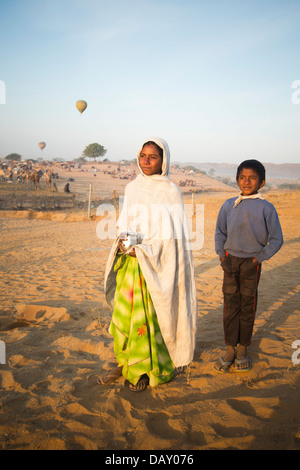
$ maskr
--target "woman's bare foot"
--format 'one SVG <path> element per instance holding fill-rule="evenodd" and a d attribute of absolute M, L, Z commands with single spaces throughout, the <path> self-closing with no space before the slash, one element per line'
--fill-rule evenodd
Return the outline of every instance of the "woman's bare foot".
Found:
<path fill-rule="evenodd" d="M 98 378 L 97 382 L 101 385 L 108 385 L 112 383 L 118 379 L 122 374 L 122 370 L 123 366 L 118 366 L 110 370 L 103 376 L 99 378 Z"/>

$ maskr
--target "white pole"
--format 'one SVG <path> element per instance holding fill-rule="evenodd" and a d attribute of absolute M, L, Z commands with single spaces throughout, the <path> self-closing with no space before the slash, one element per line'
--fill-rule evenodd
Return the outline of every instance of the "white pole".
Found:
<path fill-rule="evenodd" d="M 194 216 L 196 212 L 195 207 L 195 195 L 193 191 L 192 196 L 192 201 L 193 215 Z"/>
<path fill-rule="evenodd" d="M 88 209 L 88 218 L 90 218 L 91 202 L 91 192 L 92 186 L 90 183 L 89 188 L 89 194 Z"/>

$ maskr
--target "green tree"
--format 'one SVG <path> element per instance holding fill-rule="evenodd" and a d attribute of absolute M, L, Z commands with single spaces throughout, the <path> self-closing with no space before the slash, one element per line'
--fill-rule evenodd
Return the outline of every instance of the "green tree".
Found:
<path fill-rule="evenodd" d="M 75 162 L 79 164 L 86 163 L 86 161 L 85 157 L 81 156 L 82 157 L 75 158 L 74 161 Z"/>
<path fill-rule="evenodd" d="M 21 161 L 22 156 L 16 153 L 12 153 L 8 155 L 4 158 L 7 160 L 12 161 Z"/>
<path fill-rule="evenodd" d="M 100 158 L 104 156 L 106 154 L 107 150 L 101 145 L 97 143 L 94 143 L 89 145 L 84 149 L 83 154 L 83 156 L 95 160 L 96 158 Z"/>

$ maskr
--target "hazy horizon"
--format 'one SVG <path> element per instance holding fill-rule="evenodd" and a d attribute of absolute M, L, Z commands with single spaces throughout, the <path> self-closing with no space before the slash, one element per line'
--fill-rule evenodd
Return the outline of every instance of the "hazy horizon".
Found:
<path fill-rule="evenodd" d="M 230 162 L 222 161 L 216 162 L 189 160 L 191 161 L 175 161 L 171 160 L 169 165 L 174 165 L 178 164 L 183 165 L 194 165 L 192 164 L 201 165 L 216 165 L 223 166 L 221 165 L 235 166 L 239 164 L 242 160 L 238 162 Z M 84 163 L 105 163 L 109 162 L 118 163 L 125 161 L 127 162 L 134 161 L 136 157 L 130 158 L 121 158 L 112 160 L 105 156 L 98 159 L 92 160 L 87 157 Z M 32 160 L 43 162 L 53 162 L 55 161 L 65 163 L 72 162 L 81 157 L 75 157 L 72 159 L 64 159 L 63 157 L 59 157 L 49 160 L 43 157 L 31 158 L 30 157 L 25 159 L 23 157 L 21 160 L 22 162 Z M 294 165 L 300 167 L 300 163 L 294 162 L 275 163 L 271 162 L 267 162 L 261 161 L 262 164 L 266 165 L 285 166 Z M 6 162 L 8 161 L 4 157 L 0 155 L 0 160 Z M 106 162 L 103 160 L 107 160 Z"/>

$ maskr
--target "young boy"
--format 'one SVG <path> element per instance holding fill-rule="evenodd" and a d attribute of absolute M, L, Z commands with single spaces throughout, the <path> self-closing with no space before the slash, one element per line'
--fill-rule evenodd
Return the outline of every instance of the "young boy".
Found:
<path fill-rule="evenodd" d="M 245 371 L 251 369 L 251 361 L 247 354 L 247 349 L 251 341 L 257 303 L 257 289 L 261 271 L 261 262 L 270 259 L 281 247 L 283 243 L 282 231 L 275 207 L 265 199 L 258 191 L 265 185 L 265 168 L 258 160 L 246 160 L 239 165 L 236 176 L 236 180 L 241 192 L 238 198 L 230 198 L 222 206 L 218 216 L 215 235 L 215 249 L 219 256 L 224 273 L 223 291 L 224 299 L 224 309 L 223 322 L 225 341 L 227 348 L 225 355 L 218 360 L 214 367 L 219 372 L 227 372 L 233 363 L 236 371 Z"/>

